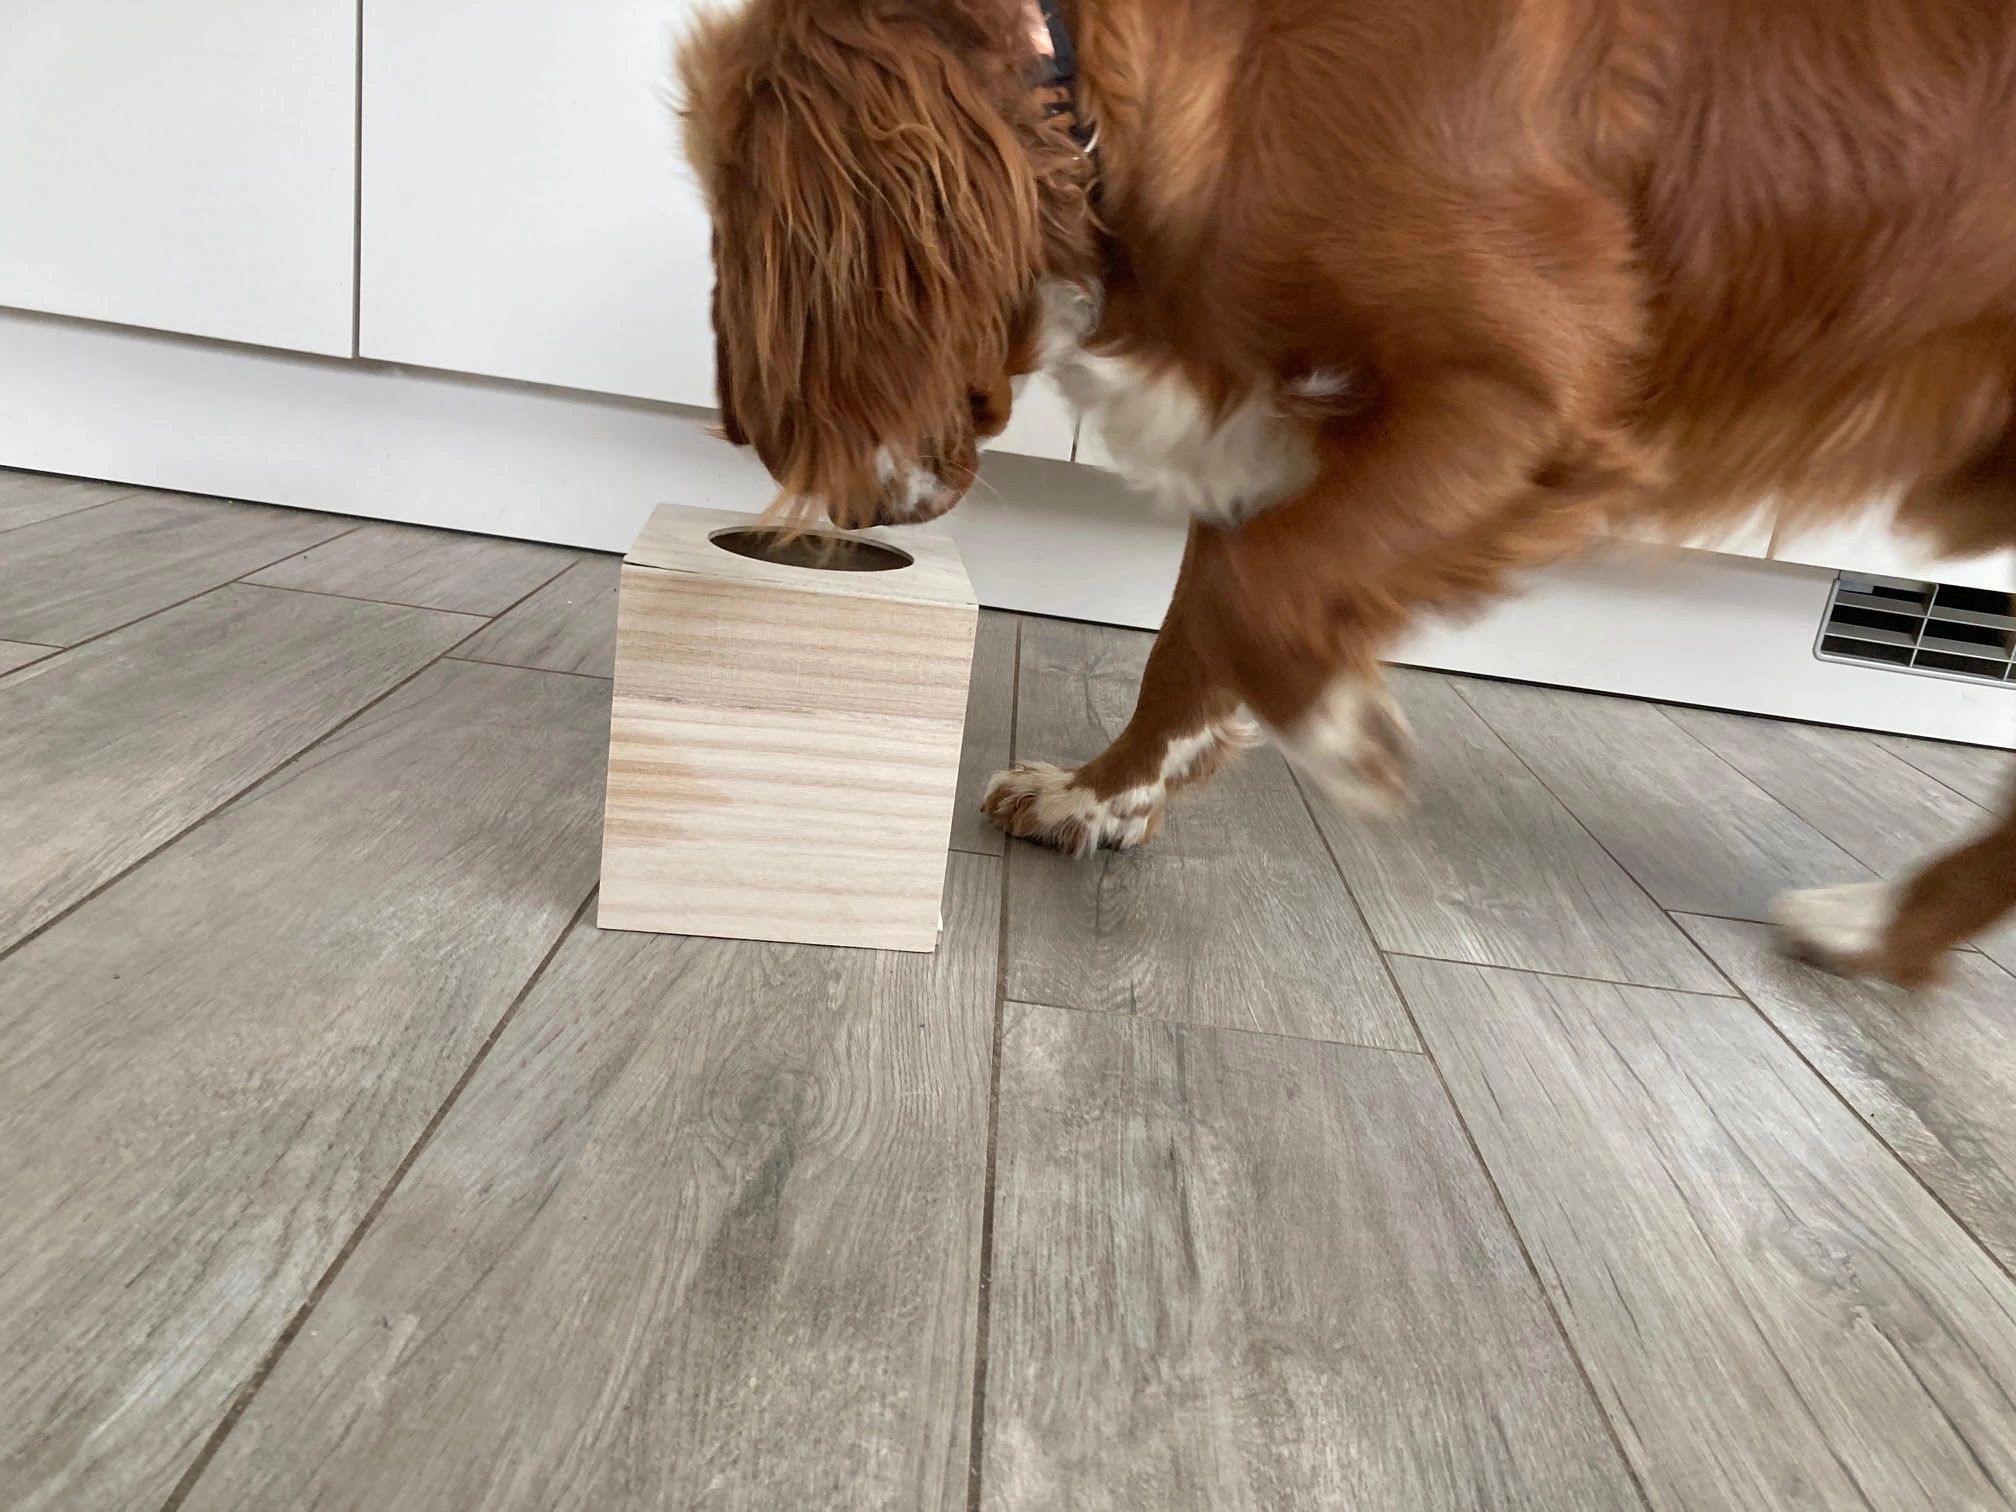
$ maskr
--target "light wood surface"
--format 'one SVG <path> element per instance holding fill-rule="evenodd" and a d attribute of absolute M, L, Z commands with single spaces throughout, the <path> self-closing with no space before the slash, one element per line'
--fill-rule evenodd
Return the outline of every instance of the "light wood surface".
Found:
<path fill-rule="evenodd" d="M 807 593 L 974 608 L 976 600 L 959 554 L 949 537 L 932 526 L 869 529 L 850 533 L 855 538 L 891 547 L 912 559 L 910 566 L 885 571 L 822 571 L 770 562 L 725 551 L 710 539 L 719 531 L 747 529 L 756 523 L 746 514 L 665 504 L 656 508 L 626 559 L 626 564 L 721 581 Z"/>
<path fill-rule="evenodd" d="M 1985 1246 L 2016 1272 L 2016 975 L 1972 952 L 1956 953 L 1949 962 L 1951 977 L 1945 989 L 1913 1001 L 1893 991 L 1846 981 L 1782 959 L 1765 928 L 1708 919 L 1682 919 L 1682 923 L 1753 1002 Z"/>
<path fill-rule="evenodd" d="M 1131 852 L 1102 851 L 1081 862 L 1021 844 L 1010 851 L 1007 993 L 1020 1000 L 1400 1049 L 1415 1049 L 1416 1041 L 1351 896 L 1343 886 L 1281 757 L 1261 750 L 1219 774 L 1208 787 L 1173 800 L 1162 832 L 1149 844 Z M 1127 722 L 1150 636 L 1069 622 L 1031 620 L 1023 625 L 1016 755 L 1071 766 L 1097 755 Z"/>
<path fill-rule="evenodd" d="M 471 1507 L 800 1509 L 964 1506 L 986 1153 L 999 861 L 954 858 L 944 945 L 933 958 L 575 931 L 319 1307 L 313 1332 L 298 1341 L 186 1504 L 191 1508 L 465 1509 Z"/>
<path fill-rule="evenodd" d="M 588 679 L 442 662 L 0 964 L 0 1193 L 9 1263 L 0 1267 L 0 1504 L 16 1509 L 159 1507 L 365 1216 L 521 987 L 584 901 L 593 880 L 595 796 L 607 693 Z"/>
<path fill-rule="evenodd" d="M 1419 742 L 1419 809 L 1402 821 L 1377 823 L 1346 816 L 1318 799 L 1314 811 L 1380 946 L 1392 952 L 1701 991 L 1727 990 L 1726 984 L 1670 920 L 1459 696 L 1449 679 L 1431 673 L 1399 672 L 1393 681 Z"/>
<path fill-rule="evenodd" d="M 232 585 L 41 664 L 0 685 L 0 879 L 0 950 L 22 938 L 244 789 L 454 644 L 476 623 L 462 616 Z"/>
<path fill-rule="evenodd" d="M 0 532 L 74 512 L 141 491 L 133 486 L 0 468 Z"/>
<path fill-rule="evenodd" d="M 306 512 L 145 493 L 9 531 L 0 556 L 0 638 L 67 646 L 151 614 L 353 528 L 350 521 Z"/>
<path fill-rule="evenodd" d="M 2016 776 L 2016 756 L 2009 751 L 1876 734 L 1872 739 L 1910 764 L 1986 808 L 1999 811 L 2009 799 Z"/>
<path fill-rule="evenodd" d="M 0 641 L 0 676 L 53 654 L 59 649 L 55 647 Z"/>
<path fill-rule="evenodd" d="M 1419 1057 L 1012 1004 L 1003 1042 L 982 1506 L 995 1510 L 1354 1508 L 1354 1512 L 1638 1507 L 1620 1458 L 1428 1063 Z"/>
<path fill-rule="evenodd" d="M 710 536 L 736 517 L 662 507 L 623 569 L 599 921 L 603 927 L 899 950 L 929 950 L 935 945 L 977 618 L 955 551 L 932 567 L 890 572 L 814 571 L 735 556 L 711 544 Z M 889 598 L 843 579 L 898 580 L 914 579 Z M 636 566 L 638 555 L 684 566 Z"/>
<path fill-rule="evenodd" d="M 1017 657 L 1019 653 L 1020 621 L 1014 616 L 996 611 L 981 611 L 976 635 L 952 823 L 952 849 L 1001 856 L 1006 838 L 980 811 L 988 780 L 1010 762 L 1012 752 Z"/>
<path fill-rule="evenodd" d="M 2010 1506 L 2016 1478 L 2016 1286 L 1744 1002 L 1438 963 L 1401 961 L 1396 970 L 1426 1038 L 1655 1506 L 1675 1512 L 1712 1508 L 1952 1512 Z"/>
<path fill-rule="evenodd" d="M 619 558 L 606 555 L 587 556 L 495 620 L 453 653 L 462 658 L 609 678 L 614 674 Z"/>
<path fill-rule="evenodd" d="M 1635 880 L 1665 909 L 1768 920 L 1772 900 L 1786 890 L 1870 879 L 1873 873 L 1863 864 L 1651 703 L 1545 688 L 1467 679 L 1455 685 L 1468 703 Z"/>
<path fill-rule="evenodd" d="M 328 593 L 465 613 L 498 614 L 563 572 L 579 558 L 575 552 L 531 543 L 371 523 L 325 545 L 280 562 L 247 580 L 258 584 Z"/>

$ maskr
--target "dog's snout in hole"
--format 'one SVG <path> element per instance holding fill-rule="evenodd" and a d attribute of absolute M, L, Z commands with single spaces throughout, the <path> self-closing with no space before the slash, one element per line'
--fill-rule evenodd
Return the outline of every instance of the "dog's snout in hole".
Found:
<path fill-rule="evenodd" d="M 721 530 L 708 538 L 718 548 L 748 558 L 784 566 L 831 572 L 875 572 L 896 570 L 912 565 L 914 558 L 894 546 L 826 532 L 790 534 L 754 527 Z"/>

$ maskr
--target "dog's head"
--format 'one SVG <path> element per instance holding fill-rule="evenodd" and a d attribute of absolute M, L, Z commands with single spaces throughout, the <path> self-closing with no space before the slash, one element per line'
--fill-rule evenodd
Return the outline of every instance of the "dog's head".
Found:
<path fill-rule="evenodd" d="M 680 52 L 685 142 L 714 220 L 716 370 L 724 430 L 732 441 L 753 446 L 782 488 L 777 512 L 804 522 L 822 514 L 847 527 L 930 519 L 952 507 L 972 484 L 981 442 L 1007 424 L 1013 376 L 1035 367 L 1043 234 L 1037 113 L 1028 96 L 1026 36 L 1019 0 L 752 0 L 745 10 L 705 21 Z"/>

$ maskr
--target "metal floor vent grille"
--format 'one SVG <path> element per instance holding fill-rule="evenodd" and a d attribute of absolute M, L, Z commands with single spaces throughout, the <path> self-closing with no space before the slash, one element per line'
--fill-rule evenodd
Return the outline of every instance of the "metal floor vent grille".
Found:
<path fill-rule="evenodd" d="M 1899 670 L 1969 681 L 2016 685 L 2016 595 L 1998 591 L 1843 573 L 1834 584 L 1815 652 L 1821 659 L 1887 666 Z"/>

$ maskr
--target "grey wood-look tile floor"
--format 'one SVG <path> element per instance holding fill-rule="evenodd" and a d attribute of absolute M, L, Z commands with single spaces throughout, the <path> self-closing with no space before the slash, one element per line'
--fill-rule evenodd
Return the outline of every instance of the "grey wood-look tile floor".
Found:
<path fill-rule="evenodd" d="M 1146 636 L 985 614 L 939 952 L 931 958 L 597 932 L 590 922 L 612 652 L 614 566 L 588 553 L 0 472 L 0 1507 L 63 1509 L 1196 1509 L 1971 1509 L 2016 1507 L 2016 962 L 2007 934 L 1956 955 L 1951 986 L 1914 1001 L 1780 961 L 1758 919 L 1772 890 L 1883 874 L 1983 819 L 2009 761 L 1994 753 L 1419 672 L 1395 679 L 1425 739 L 1423 811 L 1408 824 L 1366 827 L 1314 804 L 1277 755 L 1260 752 L 1176 812 L 1152 848 L 1078 863 L 1002 841 L 972 813 L 987 773 L 1013 756 L 1089 757 L 1124 719 Z"/>

